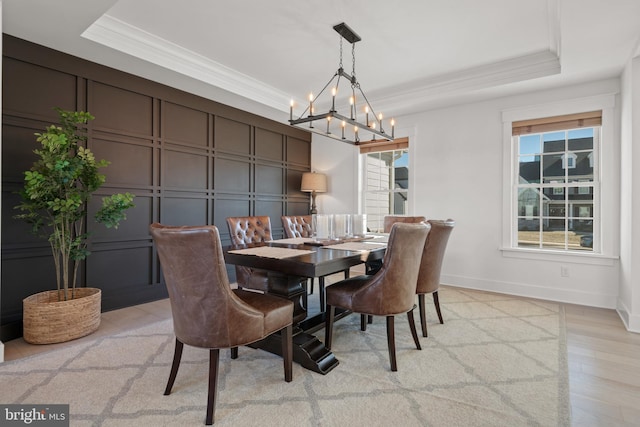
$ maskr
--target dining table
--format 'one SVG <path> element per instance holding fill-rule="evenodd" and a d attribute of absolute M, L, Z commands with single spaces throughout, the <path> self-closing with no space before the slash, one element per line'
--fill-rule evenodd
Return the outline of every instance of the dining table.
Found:
<path fill-rule="evenodd" d="M 223 250 L 225 263 L 266 270 L 268 278 L 268 293 L 294 302 L 293 323 L 293 360 L 309 370 L 323 374 L 330 372 L 339 362 L 334 355 L 314 333 L 324 327 L 325 312 L 321 311 L 311 315 L 308 311 L 306 282 L 310 278 L 318 278 L 347 270 L 362 263 L 381 260 L 384 256 L 387 234 L 375 234 L 362 237 L 337 240 L 316 240 L 312 238 L 291 238 L 251 244 L 225 246 Z M 250 346 L 281 355 L 281 336 L 276 333 Z M 336 321 L 351 313 L 347 311 L 336 312 Z"/>

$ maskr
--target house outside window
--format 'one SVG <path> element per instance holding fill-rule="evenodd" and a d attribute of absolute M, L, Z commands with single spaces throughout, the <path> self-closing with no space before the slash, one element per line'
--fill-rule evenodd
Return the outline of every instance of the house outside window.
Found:
<path fill-rule="evenodd" d="M 514 122 L 512 140 L 517 182 L 513 186 L 513 216 L 514 232 L 513 246 L 518 248 L 590 252 L 594 252 L 594 229 L 599 223 L 600 203 L 599 199 L 600 187 L 597 154 L 600 148 L 601 132 L 601 112 L 594 112 L 588 122 L 589 126 L 584 126 L 585 119 L 571 120 L 559 118 L 540 119 L 536 126 Z"/>
<path fill-rule="evenodd" d="M 409 149 L 401 149 L 385 151 L 369 151 L 362 154 L 362 177 L 363 189 L 362 212 L 367 215 L 367 227 L 374 232 L 382 232 L 385 215 L 404 215 L 408 214 L 409 166 Z"/>

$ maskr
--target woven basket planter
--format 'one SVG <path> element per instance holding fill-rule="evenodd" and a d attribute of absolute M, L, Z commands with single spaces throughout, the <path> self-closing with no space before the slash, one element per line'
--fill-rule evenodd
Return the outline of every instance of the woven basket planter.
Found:
<path fill-rule="evenodd" d="M 68 341 L 88 335 L 97 330 L 100 324 L 101 314 L 101 290 L 96 288 L 76 288 L 74 300 L 58 301 L 58 291 L 47 291 L 32 295 L 23 300 L 23 337 L 26 342 L 33 344 L 50 344 Z"/>

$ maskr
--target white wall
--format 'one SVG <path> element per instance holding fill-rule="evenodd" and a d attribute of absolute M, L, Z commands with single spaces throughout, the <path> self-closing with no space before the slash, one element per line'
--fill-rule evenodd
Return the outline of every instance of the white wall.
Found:
<path fill-rule="evenodd" d="M 585 260 L 584 258 L 552 255 L 535 259 L 513 255 L 501 250 L 503 243 L 503 226 L 505 219 L 503 200 L 510 187 L 504 185 L 504 140 L 502 111 L 619 92 L 618 79 L 550 91 L 509 97 L 473 104 L 462 105 L 401 118 L 415 123 L 418 137 L 411 146 L 414 161 L 421 166 L 414 170 L 417 196 L 414 201 L 414 210 L 430 218 L 454 218 L 457 223 L 451 238 L 443 271 L 443 282 L 449 284 L 574 303 L 614 308 L 618 291 L 619 263 L 614 259 Z M 612 140 L 606 142 L 618 153 L 617 129 Z M 613 216 L 615 234 L 619 230 L 618 219 L 619 212 L 617 208 Z M 561 277 L 561 266 L 569 270 L 569 277 Z M 617 236 L 612 240 L 618 242 Z"/>
<path fill-rule="evenodd" d="M 316 134 L 312 134 L 312 170 L 327 174 L 327 193 L 318 194 L 316 200 L 318 213 L 325 214 L 348 213 L 356 213 L 358 208 L 358 187 L 353 184 L 358 182 L 358 148 L 352 145 Z"/>
<path fill-rule="evenodd" d="M 453 218 L 457 223 L 450 240 L 443 268 L 443 283 L 459 286 L 587 305 L 615 308 L 618 293 L 619 273 L 619 262 L 615 256 L 593 260 L 568 256 L 550 256 L 534 259 L 506 256 L 502 250 L 503 208 L 503 134 L 502 111 L 511 109 L 618 92 L 620 84 L 618 78 L 548 91 L 501 98 L 479 103 L 467 104 L 420 113 L 397 118 L 407 126 L 414 126 L 415 132 L 410 141 L 412 202 L 412 212 L 436 219 Z M 346 181 L 357 172 L 351 169 L 353 161 L 337 161 L 335 153 L 320 148 L 314 139 L 312 165 Z M 612 241 L 619 245 L 619 198 L 616 177 L 615 190 L 611 198 L 618 206 L 613 207 Z M 619 110 L 616 106 L 615 129 L 609 142 L 616 158 L 619 154 Z M 350 204 L 349 199 L 325 205 L 327 209 L 341 208 Z M 332 197 L 350 197 L 353 193 L 343 188 Z M 569 270 L 569 277 L 561 277 L 561 266 Z"/>
<path fill-rule="evenodd" d="M 634 150 L 634 143 L 640 143 L 640 58 L 636 57 L 628 62 L 622 75 L 621 104 L 621 240 L 621 276 L 617 306 L 618 312 L 629 330 L 640 332 L 640 226 L 638 226 L 640 219 L 640 174 L 637 169 L 640 159 L 640 150 Z"/>

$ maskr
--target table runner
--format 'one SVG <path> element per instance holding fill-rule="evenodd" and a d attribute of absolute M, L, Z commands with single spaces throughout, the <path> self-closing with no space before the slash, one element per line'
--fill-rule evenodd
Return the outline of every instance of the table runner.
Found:
<path fill-rule="evenodd" d="M 311 242 L 313 242 L 313 238 L 305 237 L 298 237 L 294 238 L 288 238 L 273 240 L 274 243 L 293 244 L 303 244 Z"/>
<path fill-rule="evenodd" d="M 386 243 L 362 242 L 347 242 L 345 243 L 336 244 L 328 246 L 323 246 L 322 249 L 334 249 L 352 251 L 368 251 L 386 247 Z"/>
<path fill-rule="evenodd" d="M 236 254 L 259 256 L 263 257 L 280 259 L 292 257 L 305 254 L 313 253 L 313 250 L 306 250 L 286 248 L 275 247 L 267 246 L 263 246 L 259 247 L 249 248 L 245 249 L 233 250 L 228 251 L 229 253 Z"/>

